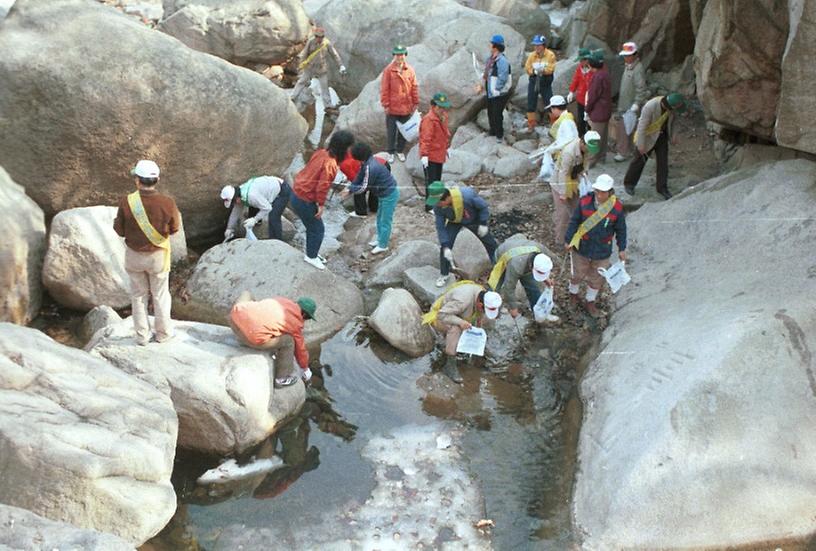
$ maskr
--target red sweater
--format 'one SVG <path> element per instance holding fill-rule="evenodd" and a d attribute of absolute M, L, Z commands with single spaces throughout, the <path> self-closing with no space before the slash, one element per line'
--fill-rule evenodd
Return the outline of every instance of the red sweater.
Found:
<path fill-rule="evenodd" d="M 576 100 L 581 106 L 585 106 L 585 99 L 592 73 L 588 71 L 584 74 L 580 65 L 576 69 L 571 83 L 569 89 L 574 95 Z"/>
<path fill-rule="evenodd" d="M 316 203 L 321 207 L 325 202 L 329 190 L 338 170 L 338 162 L 330 155 L 326 149 L 318 149 L 312 156 L 307 164 L 295 177 L 293 192 L 303 201 Z"/>
<path fill-rule="evenodd" d="M 237 304 L 231 309 L 230 316 L 232 321 L 250 344 L 261 345 L 274 338 L 284 335 L 290 335 L 294 341 L 294 354 L 298 364 L 304 370 L 308 368 L 309 356 L 303 335 L 304 322 L 300 307 L 296 302 L 282 297 L 277 297 L 258 301 L 250 301 Z"/>
<path fill-rule="evenodd" d="M 421 119 L 419 135 L 419 148 L 420 156 L 427 156 L 430 162 L 442 164 L 446 161 L 447 151 L 450 138 L 450 131 L 448 125 L 448 117 L 441 118 L 432 110 Z"/>

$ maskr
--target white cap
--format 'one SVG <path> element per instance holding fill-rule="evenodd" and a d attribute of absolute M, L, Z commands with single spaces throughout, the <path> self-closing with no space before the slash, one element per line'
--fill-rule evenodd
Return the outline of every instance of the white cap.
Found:
<path fill-rule="evenodd" d="M 595 131 L 590 130 L 584 134 L 583 140 L 585 143 L 589 143 L 591 141 L 600 141 L 601 137 L 599 133 Z"/>
<path fill-rule="evenodd" d="M 221 198 L 224 202 L 225 207 L 229 208 L 230 205 L 235 195 L 235 190 L 234 186 L 227 185 L 222 188 L 220 195 Z"/>
<path fill-rule="evenodd" d="M 158 178 L 160 174 L 159 166 L 155 162 L 148 160 L 140 160 L 131 171 L 131 174 L 143 178 Z"/>
<path fill-rule="evenodd" d="M 592 184 L 592 188 L 599 191 L 610 191 L 613 187 L 614 183 L 614 179 L 610 175 L 606 174 L 602 174 L 597 177 L 596 181 Z"/>
<path fill-rule="evenodd" d="M 622 49 L 619 53 L 620 56 L 627 56 L 634 55 L 638 50 L 637 44 L 634 42 L 627 42 L 623 44 Z"/>
<path fill-rule="evenodd" d="M 484 306 L 485 314 L 488 319 L 494 319 L 498 317 L 502 303 L 502 299 L 500 294 L 493 291 L 487 291 L 484 296 Z"/>
<path fill-rule="evenodd" d="M 563 96 L 559 95 L 552 95 L 549 103 L 544 109 L 548 109 L 552 107 L 563 107 L 567 105 L 567 101 Z"/>
<path fill-rule="evenodd" d="M 534 257 L 532 274 L 535 281 L 544 281 L 548 279 L 553 266 L 552 261 L 548 255 L 541 253 Z"/>

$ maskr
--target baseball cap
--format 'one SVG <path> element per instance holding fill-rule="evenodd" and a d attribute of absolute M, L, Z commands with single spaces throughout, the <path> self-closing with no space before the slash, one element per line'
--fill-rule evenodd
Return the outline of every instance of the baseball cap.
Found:
<path fill-rule="evenodd" d="M 229 208 L 233 199 L 235 195 L 235 190 L 234 186 L 226 185 L 221 190 L 220 196 L 224 203 L 225 207 Z"/>
<path fill-rule="evenodd" d="M 591 56 L 591 50 L 588 48 L 579 48 L 577 56 L 575 60 L 578 61 L 582 60 L 587 59 Z"/>
<path fill-rule="evenodd" d="M 437 204 L 446 190 L 444 183 L 440 181 L 436 181 L 431 183 L 428 187 L 426 202 L 427 206 L 431 207 Z"/>
<path fill-rule="evenodd" d="M 325 36 L 325 29 L 322 27 L 318 27 L 314 28 L 314 35 L 317 37 L 321 37 Z"/>
<path fill-rule="evenodd" d="M 680 94 L 675 92 L 676 93 L 670 93 L 666 98 L 667 103 L 671 109 L 679 112 L 683 112 L 686 108 L 685 101 L 684 97 Z"/>
<path fill-rule="evenodd" d="M 403 45 L 395 45 L 392 50 L 392 55 L 402 54 L 403 55 L 407 55 L 407 48 Z"/>
<path fill-rule="evenodd" d="M 148 160 L 140 160 L 131 171 L 131 175 L 137 176 L 143 178 L 158 178 L 160 174 L 159 166 L 155 162 Z"/>
<path fill-rule="evenodd" d="M 552 107 L 563 107 L 567 105 L 566 99 L 561 95 L 553 95 L 550 100 L 550 103 L 544 109 L 549 109 Z"/>
<path fill-rule="evenodd" d="M 614 179 L 610 175 L 606 174 L 602 174 L 597 177 L 596 181 L 592 184 L 592 188 L 599 191 L 610 191 L 613 187 L 614 183 Z"/>
<path fill-rule="evenodd" d="M 597 154 L 600 150 L 600 144 L 601 138 L 600 134 L 596 131 L 589 131 L 585 133 L 585 134 L 583 139 L 587 146 L 587 149 L 590 154 Z"/>
<path fill-rule="evenodd" d="M 548 255 L 541 253 L 534 257 L 532 274 L 535 281 L 544 281 L 548 279 L 553 266 L 552 261 Z"/>
<path fill-rule="evenodd" d="M 316 302 L 312 298 L 308 297 L 299 297 L 296 302 L 304 313 L 308 315 L 309 319 L 315 320 Z"/>
<path fill-rule="evenodd" d="M 487 291 L 484 296 L 484 308 L 485 314 L 488 319 L 494 319 L 498 317 L 502 303 L 502 299 L 500 294 L 493 291 Z"/>
<path fill-rule="evenodd" d="M 636 42 L 627 42 L 623 44 L 622 49 L 619 53 L 620 56 L 629 56 L 637 53 L 638 49 Z"/>
<path fill-rule="evenodd" d="M 432 99 L 433 103 L 438 106 L 446 109 L 452 107 L 447 94 L 441 92 L 435 94 Z"/>

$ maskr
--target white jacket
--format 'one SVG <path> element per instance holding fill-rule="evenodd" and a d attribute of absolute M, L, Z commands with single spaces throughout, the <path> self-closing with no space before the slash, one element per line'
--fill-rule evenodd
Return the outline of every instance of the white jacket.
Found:
<path fill-rule="evenodd" d="M 240 204 L 234 202 L 227 226 L 228 229 L 236 230 L 240 220 L 244 218 L 248 207 L 253 207 L 260 210 L 255 216 L 256 220 L 261 220 L 267 217 L 272 208 L 272 203 L 277 197 L 280 192 L 282 179 L 272 176 L 261 176 L 249 180 L 240 186 L 242 200 Z"/>

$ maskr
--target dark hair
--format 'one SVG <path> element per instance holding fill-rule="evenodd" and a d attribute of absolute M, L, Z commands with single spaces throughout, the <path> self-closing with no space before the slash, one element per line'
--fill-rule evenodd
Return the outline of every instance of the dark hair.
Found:
<path fill-rule="evenodd" d="M 338 160 L 344 159 L 349 148 L 354 142 L 354 137 L 351 132 L 344 130 L 339 130 L 332 135 L 327 146 L 327 150 L 332 157 Z"/>
<path fill-rule="evenodd" d="M 477 297 L 477 301 L 483 305 L 484 305 L 484 298 L 486 294 L 487 291 L 485 290 L 481 290 L 483 291 L 480 291 Z"/>
<path fill-rule="evenodd" d="M 593 58 L 589 58 L 589 63 L 590 67 L 595 68 L 600 68 L 604 65 L 604 61 L 601 59 Z"/>
<path fill-rule="evenodd" d="M 440 196 L 440 201 L 443 200 L 447 199 L 451 194 L 449 189 L 445 189 L 441 195 Z"/>
<path fill-rule="evenodd" d="M 583 165 L 581 164 L 577 164 L 572 167 L 570 174 L 571 179 L 576 180 L 580 174 L 583 170 Z"/>
<path fill-rule="evenodd" d="M 498 51 L 503 53 L 505 50 L 505 45 L 501 44 L 493 43 L 491 43 L 493 47 L 497 49 Z"/>
<path fill-rule="evenodd" d="M 158 178 L 147 178 L 139 176 L 137 176 L 138 179 L 140 183 L 141 184 L 148 187 L 154 186 L 158 182 Z"/>
<path fill-rule="evenodd" d="M 351 148 L 351 156 L 355 159 L 359 161 L 364 162 L 368 160 L 372 155 L 372 150 L 370 146 L 365 142 L 356 142 Z"/>

